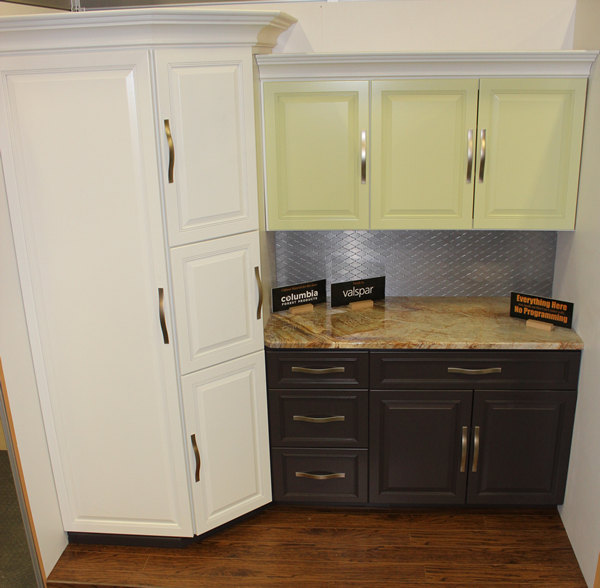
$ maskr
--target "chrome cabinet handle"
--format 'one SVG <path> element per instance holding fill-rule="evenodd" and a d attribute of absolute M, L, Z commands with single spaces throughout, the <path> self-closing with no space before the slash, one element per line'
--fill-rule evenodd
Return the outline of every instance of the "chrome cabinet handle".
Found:
<path fill-rule="evenodd" d="M 159 318 L 162 331 L 164 344 L 169 344 L 169 337 L 166 322 L 164 308 L 164 289 L 159 287 Z"/>
<path fill-rule="evenodd" d="M 467 174 L 466 183 L 469 184 L 472 182 L 473 155 L 473 131 L 472 129 L 468 131 L 467 166 Z"/>
<path fill-rule="evenodd" d="M 261 319 L 262 310 L 263 302 L 263 288 L 261 279 L 260 274 L 259 266 L 255 266 L 255 275 L 257 283 L 259 294 L 257 309 L 257 320 Z"/>
<path fill-rule="evenodd" d="M 366 182 L 366 131 L 361 131 L 361 184 L 365 184 Z"/>
<path fill-rule="evenodd" d="M 497 373 L 501 373 L 503 368 L 499 367 L 480 369 L 468 369 L 464 368 L 448 367 L 448 373 L 452 373 L 470 375 L 481 375 Z"/>
<path fill-rule="evenodd" d="M 481 142 L 480 153 L 479 179 L 479 183 L 483 183 L 484 179 L 484 175 L 486 154 L 486 129 L 482 129 L 480 133 Z"/>
<path fill-rule="evenodd" d="M 299 478 L 305 478 L 317 480 L 323 480 L 344 478 L 346 477 L 346 473 L 340 473 L 318 474 L 313 474 L 309 472 L 296 472 L 295 476 Z"/>
<path fill-rule="evenodd" d="M 309 368 L 293 366 L 291 369 L 292 372 L 300 373 L 315 374 L 345 373 L 345 367 L 335 367 L 318 369 L 316 368 Z"/>
<path fill-rule="evenodd" d="M 322 423 L 341 422 L 345 422 L 345 416 L 341 415 L 340 416 L 318 417 L 312 417 L 300 415 L 293 415 L 293 421 L 298 421 L 312 423 Z"/>
<path fill-rule="evenodd" d="M 476 426 L 474 429 L 474 452 L 472 468 L 472 472 L 475 473 L 477 472 L 479 454 L 480 442 L 480 427 Z"/>
<path fill-rule="evenodd" d="M 195 481 L 198 482 L 200 481 L 200 477 L 201 459 L 197 443 L 195 434 L 191 434 L 191 441 L 193 448 L 195 456 L 196 463 L 195 476 Z"/>
<path fill-rule="evenodd" d="M 173 139 L 172 138 L 170 127 L 170 123 L 168 119 L 165 119 L 164 122 L 165 131 L 169 148 L 169 157 L 168 180 L 169 183 L 173 183 L 173 176 L 175 156 Z"/>
<path fill-rule="evenodd" d="M 461 459 L 460 472 L 463 473 L 466 471 L 467 445 L 468 447 L 468 427 L 464 426 L 462 428 L 462 448 Z"/>

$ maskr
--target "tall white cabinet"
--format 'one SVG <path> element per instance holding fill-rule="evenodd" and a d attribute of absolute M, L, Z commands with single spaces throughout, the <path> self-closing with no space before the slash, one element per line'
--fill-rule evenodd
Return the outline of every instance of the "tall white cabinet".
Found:
<path fill-rule="evenodd" d="M 254 45 L 273 45 L 278 34 L 294 22 L 277 12 L 224 11 L 200 9 L 151 9 L 2 19 L 0 27 L 0 146 L 32 352 L 49 448 L 65 531 L 185 537 L 201 533 L 271 501 L 262 330 L 251 58 Z"/>

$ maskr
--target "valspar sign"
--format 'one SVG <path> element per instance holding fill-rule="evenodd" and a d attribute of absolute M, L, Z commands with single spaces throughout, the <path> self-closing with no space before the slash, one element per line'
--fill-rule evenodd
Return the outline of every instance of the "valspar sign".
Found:
<path fill-rule="evenodd" d="M 273 312 L 279 312 L 295 306 L 306 304 L 318 304 L 326 301 L 326 279 L 316 281 L 277 288 L 272 289 L 272 302 Z"/>
<path fill-rule="evenodd" d="M 385 298 L 385 277 L 374 278 L 354 281 L 350 282 L 336 283 L 331 285 L 331 307 L 346 305 L 352 302 L 363 300 L 377 300 Z"/>

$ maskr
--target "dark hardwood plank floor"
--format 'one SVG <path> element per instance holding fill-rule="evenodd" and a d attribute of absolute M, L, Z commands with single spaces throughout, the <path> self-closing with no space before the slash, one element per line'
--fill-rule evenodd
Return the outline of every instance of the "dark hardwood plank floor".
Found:
<path fill-rule="evenodd" d="M 184 549 L 69 544 L 49 578 L 48 588 L 305 588 L 525 588 L 587 588 L 556 509 L 363 509 L 295 507 L 278 505 Z"/>

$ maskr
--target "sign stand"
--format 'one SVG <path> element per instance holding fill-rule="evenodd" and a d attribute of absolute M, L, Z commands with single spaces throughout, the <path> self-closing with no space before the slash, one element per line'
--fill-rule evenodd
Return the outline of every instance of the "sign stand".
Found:
<path fill-rule="evenodd" d="M 309 303 L 310 304 L 306 304 L 293 307 L 289 309 L 289 312 L 293 315 L 303 314 L 314 311 L 314 305 Z"/>
<path fill-rule="evenodd" d="M 374 305 L 373 300 L 362 300 L 364 301 L 350 302 L 349 306 L 351 310 L 357 310 L 369 308 L 373 308 Z"/>
<path fill-rule="evenodd" d="M 548 331 L 552 331 L 556 327 L 552 324 L 534 320 L 535 319 L 528 319 L 526 322 L 526 327 L 535 328 L 541 330 Z"/>

